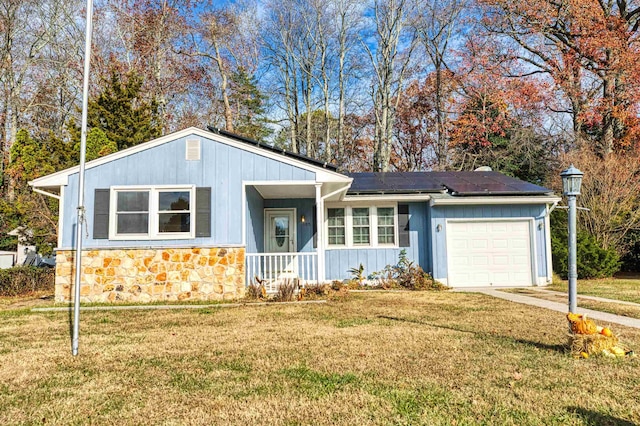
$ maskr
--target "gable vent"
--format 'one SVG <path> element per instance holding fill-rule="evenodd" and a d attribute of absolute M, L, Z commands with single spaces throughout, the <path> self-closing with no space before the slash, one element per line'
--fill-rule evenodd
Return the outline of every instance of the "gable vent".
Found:
<path fill-rule="evenodd" d="M 186 139 L 186 160 L 196 161 L 200 160 L 201 154 L 201 139 Z"/>

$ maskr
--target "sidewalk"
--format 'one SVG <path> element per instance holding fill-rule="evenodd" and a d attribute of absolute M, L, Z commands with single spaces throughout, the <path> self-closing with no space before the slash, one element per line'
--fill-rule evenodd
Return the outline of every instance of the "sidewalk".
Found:
<path fill-rule="evenodd" d="M 456 289 L 455 291 L 478 293 L 484 294 L 513 302 L 535 306 L 565 313 L 569 311 L 567 303 L 560 303 L 514 293 L 503 292 L 493 287 L 481 287 L 475 288 Z M 621 325 L 636 328 L 640 328 L 640 319 L 632 318 L 589 309 L 578 308 L 576 313 L 585 314 L 592 319 Z M 579 295 L 578 298 L 595 300 L 605 302 L 624 304 L 628 304 L 636 306 L 640 306 L 636 303 L 614 300 L 591 296 L 585 296 Z M 563 293 L 532 287 L 526 289 L 534 290 L 549 294 L 566 294 Z"/>

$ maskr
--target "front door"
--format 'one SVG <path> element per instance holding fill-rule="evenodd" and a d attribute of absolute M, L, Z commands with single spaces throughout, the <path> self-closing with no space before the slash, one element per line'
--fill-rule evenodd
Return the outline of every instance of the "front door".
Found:
<path fill-rule="evenodd" d="M 265 210 L 265 251 L 268 253 L 289 253 L 297 251 L 296 242 L 296 234 L 295 209 L 274 209 L 272 210 Z"/>

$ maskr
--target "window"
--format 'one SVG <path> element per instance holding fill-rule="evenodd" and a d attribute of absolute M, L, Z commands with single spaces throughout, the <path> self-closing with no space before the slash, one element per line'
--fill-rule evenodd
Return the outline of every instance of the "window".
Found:
<path fill-rule="evenodd" d="M 396 229 L 398 221 L 396 217 L 397 211 L 397 206 L 386 206 L 382 207 L 355 205 L 357 206 L 333 207 L 327 208 L 327 238 L 328 246 L 357 247 L 395 247 L 398 243 L 397 238 L 398 230 Z"/>
<path fill-rule="evenodd" d="M 383 208 L 377 208 L 377 216 L 378 244 L 395 244 L 395 231 L 394 208 L 390 207 L 385 207 Z"/>
<path fill-rule="evenodd" d="M 144 234 L 148 233 L 149 223 L 149 191 L 123 191 L 117 193 L 116 222 L 116 234 Z"/>
<path fill-rule="evenodd" d="M 113 194 L 110 220 L 113 226 L 108 227 L 113 230 L 110 234 L 110 239 L 161 239 L 194 238 L 194 217 L 195 213 L 194 204 L 194 187 L 153 187 L 147 188 L 131 187 L 111 188 Z"/>
<path fill-rule="evenodd" d="M 327 216 L 328 218 L 328 241 L 330 245 L 345 245 L 346 241 L 345 232 L 345 208 L 329 208 Z"/>
<path fill-rule="evenodd" d="M 369 208 L 352 208 L 352 221 L 353 245 L 370 245 Z"/>
<path fill-rule="evenodd" d="M 190 232 L 190 191 L 159 191 L 158 216 L 158 233 L 175 232 Z"/>

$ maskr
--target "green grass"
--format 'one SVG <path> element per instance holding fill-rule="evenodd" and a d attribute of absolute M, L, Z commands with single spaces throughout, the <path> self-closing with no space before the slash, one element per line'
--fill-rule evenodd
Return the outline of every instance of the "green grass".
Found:
<path fill-rule="evenodd" d="M 70 357 L 69 314 L 60 312 L 4 314 L 0 322 L 0 424 L 141 424 L 408 425 L 492 424 L 501 425 L 554 425 L 640 424 L 640 359 L 612 360 L 605 358 L 574 359 L 566 352 L 566 321 L 563 314 L 517 304 L 479 294 L 411 292 L 360 293 L 320 305 L 287 305 L 249 306 L 208 312 L 189 310 L 82 312 L 79 357 Z M 640 330 L 618 327 L 626 345 L 640 349 Z"/>
<path fill-rule="evenodd" d="M 640 303 L 640 279 L 605 278 L 607 279 L 587 280 L 578 280 L 577 285 L 577 290 L 578 294 L 602 297 L 611 299 L 627 301 L 636 303 Z M 551 290 L 567 292 L 567 281 L 554 281 L 554 283 L 547 288 Z"/>

